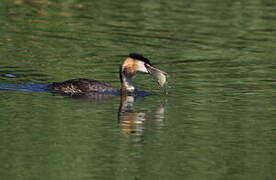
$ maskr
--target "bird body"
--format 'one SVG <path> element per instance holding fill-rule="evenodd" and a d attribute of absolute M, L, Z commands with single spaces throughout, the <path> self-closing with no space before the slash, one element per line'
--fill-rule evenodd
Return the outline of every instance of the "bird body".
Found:
<path fill-rule="evenodd" d="M 79 79 L 66 80 L 68 81 L 60 82 L 55 82 L 50 85 L 51 90 L 54 92 L 60 92 L 66 94 L 78 94 L 88 92 L 117 92 L 121 90 L 118 88 L 113 87 L 110 85 L 103 82 L 91 79 L 77 78 Z"/>
<path fill-rule="evenodd" d="M 63 82 L 55 82 L 49 85 L 50 90 L 53 92 L 71 95 L 81 94 L 89 92 L 109 92 L 134 93 L 135 88 L 132 82 L 132 77 L 138 72 L 150 74 L 158 78 L 160 77 L 155 75 L 159 73 L 166 74 L 164 72 L 152 66 L 149 60 L 141 55 L 135 53 L 131 53 L 123 62 L 120 68 L 120 74 L 121 88 L 116 88 L 110 85 L 103 82 L 91 79 L 87 79 L 81 78 L 68 80 Z M 158 73 L 154 73 L 157 72 L 158 70 Z"/>

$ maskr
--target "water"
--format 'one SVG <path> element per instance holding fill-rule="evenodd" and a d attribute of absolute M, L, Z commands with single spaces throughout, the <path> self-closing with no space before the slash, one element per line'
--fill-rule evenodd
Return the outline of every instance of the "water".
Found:
<path fill-rule="evenodd" d="M 213 0 L 183 1 L 103 1 L 74 0 L 68 1 L 34 1 L 13 0 L 1 2 L 0 9 L 0 164 L 0 179 L 158 179 L 276 179 L 275 150 L 276 64 L 276 13 L 276 3 L 272 1 L 253 0 L 249 1 L 217 1 Z M 49 83 L 78 77 L 91 78 L 107 82 L 115 86 L 119 86 L 118 68 L 124 57 L 131 52 L 138 52 L 151 59 L 152 63 L 169 74 L 168 94 L 158 91 L 158 85 L 147 76 L 139 75 L 135 78 L 136 87 L 155 94 L 139 98 L 114 96 L 109 98 L 82 97 L 72 98 L 50 93 L 40 89 Z"/>

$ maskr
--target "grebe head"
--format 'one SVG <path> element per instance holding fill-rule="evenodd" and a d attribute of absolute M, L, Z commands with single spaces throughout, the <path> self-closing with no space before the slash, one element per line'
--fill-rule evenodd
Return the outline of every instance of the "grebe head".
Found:
<path fill-rule="evenodd" d="M 160 72 L 164 74 L 166 74 L 166 73 L 158 69 L 153 67 L 149 60 L 141 55 L 136 53 L 130 53 L 123 63 L 120 70 L 120 77 L 122 86 L 122 90 L 128 92 L 132 93 L 135 89 L 134 87 L 131 79 L 134 74 L 138 72 L 149 74 L 153 75 L 154 76 L 157 74 L 152 72 Z"/>

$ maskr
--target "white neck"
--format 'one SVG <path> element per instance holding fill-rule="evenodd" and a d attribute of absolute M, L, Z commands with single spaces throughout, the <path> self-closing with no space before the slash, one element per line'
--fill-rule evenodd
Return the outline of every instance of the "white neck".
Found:
<path fill-rule="evenodd" d="M 124 90 L 128 92 L 134 92 L 135 88 L 132 82 L 131 76 L 125 76 L 122 72 L 122 90 Z"/>
<path fill-rule="evenodd" d="M 130 92 L 130 93 L 134 92 L 135 88 L 132 82 L 132 79 L 131 79 L 133 75 L 133 74 L 130 73 L 126 70 L 128 69 L 121 69 L 120 72 L 121 85 L 122 91 L 126 92 Z"/>

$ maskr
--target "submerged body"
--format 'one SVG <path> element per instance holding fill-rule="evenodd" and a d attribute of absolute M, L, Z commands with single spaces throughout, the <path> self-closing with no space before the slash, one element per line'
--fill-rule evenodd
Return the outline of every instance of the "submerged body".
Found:
<path fill-rule="evenodd" d="M 50 91 L 54 92 L 71 95 L 81 94 L 91 92 L 102 92 L 102 93 L 106 92 L 117 93 L 117 92 L 124 93 L 132 93 L 135 89 L 131 79 L 136 72 L 140 72 L 153 75 L 157 80 L 157 81 L 161 87 L 166 83 L 164 82 L 165 72 L 153 67 L 147 58 L 135 53 L 131 53 L 125 60 L 120 68 L 120 74 L 121 88 L 117 88 L 103 82 L 91 79 L 86 79 L 82 78 L 69 80 L 62 82 L 55 82 L 49 85 Z"/>

